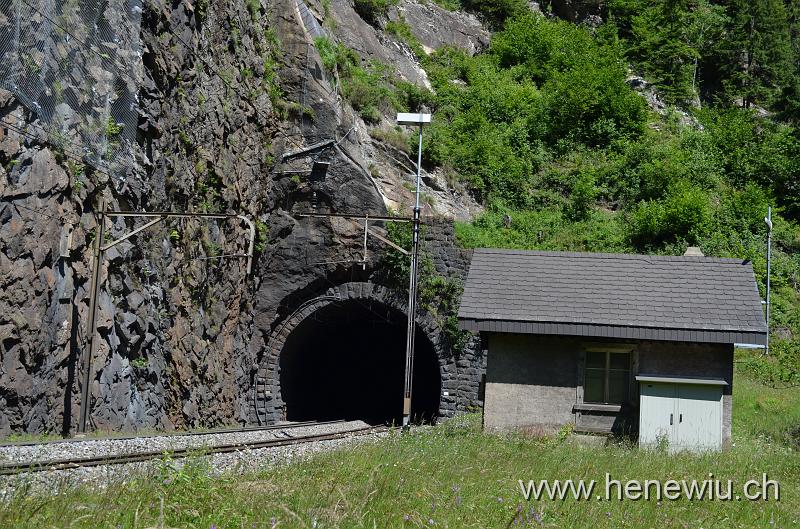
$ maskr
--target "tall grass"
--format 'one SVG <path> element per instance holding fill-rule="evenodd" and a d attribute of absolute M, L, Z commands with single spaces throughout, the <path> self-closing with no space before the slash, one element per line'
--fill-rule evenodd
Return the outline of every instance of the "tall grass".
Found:
<path fill-rule="evenodd" d="M 354 527 L 540 527 L 597 528 L 603 527 L 778 528 L 796 527 L 800 522 L 800 453 L 784 442 L 783 432 L 797 424 L 800 398 L 795 391 L 772 390 L 736 375 L 734 395 L 734 447 L 725 452 L 694 455 L 641 450 L 627 443 L 589 446 L 569 436 L 541 439 L 515 435 L 504 436 L 481 433 L 479 416 L 465 416 L 433 427 L 320 454 L 300 461 L 242 475 L 231 473 L 212 478 L 201 458 L 180 469 L 166 461 L 157 472 L 133 476 L 129 481 L 100 489 L 62 484 L 58 495 L 35 494 L 23 486 L 0 502 L 0 528 L 114 528 L 185 527 L 189 528 Z M 747 479 L 761 479 L 762 472 L 781 483 L 781 501 L 601 501 L 595 500 L 525 501 L 518 486 L 519 479 L 595 479 L 603 489 L 607 471 L 616 480 L 706 479 L 709 475 L 734 482 L 734 493 Z"/>

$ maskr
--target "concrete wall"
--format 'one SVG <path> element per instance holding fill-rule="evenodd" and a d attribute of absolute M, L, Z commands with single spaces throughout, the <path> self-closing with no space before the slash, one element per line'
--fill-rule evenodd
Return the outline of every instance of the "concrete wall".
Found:
<path fill-rule="evenodd" d="M 617 407 L 609 406 L 605 409 L 589 409 L 583 406 L 583 382 L 584 350 L 587 345 L 601 343 L 618 344 L 622 342 L 596 339 L 516 334 L 488 333 L 488 348 L 484 414 L 484 426 L 489 429 L 529 429 L 535 431 L 552 431 L 567 423 L 575 423 L 577 429 L 601 432 L 636 432 L 638 415 L 638 388 L 632 380 L 630 403 Z M 724 378 L 728 383 L 723 392 L 723 444 L 729 444 L 731 427 L 731 399 L 733 368 L 733 346 L 729 344 L 700 344 L 677 342 L 633 342 L 631 378 L 640 373 Z"/>
<path fill-rule="evenodd" d="M 559 428 L 563 424 L 574 421 L 573 407 L 575 403 L 578 383 L 578 355 L 581 343 L 577 340 L 530 335 L 493 333 L 488 336 L 488 349 L 484 412 L 484 426 L 489 429 L 529 428 L 546 431 Z"/>

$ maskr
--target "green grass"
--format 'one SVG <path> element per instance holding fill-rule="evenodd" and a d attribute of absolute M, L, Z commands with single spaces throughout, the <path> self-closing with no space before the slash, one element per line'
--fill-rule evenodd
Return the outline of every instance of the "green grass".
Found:
<path fill-rule="evenodd" d="M 582 528 L 619 527 L 788 528 L 800 525 L 800 453 L 783 442 L 781 432 L 799 424 L 800 396 L 797 391 L 771 389 L 736 375 L 734 405 L 734 447 L 726 452 L 697 455 L 642 451 L 625 442 L 602 447 L 581 445 L 572 437 L 536 438 L 482 434 L 478 415 L 467 415 L 439 426 L 318 455 L 304 460 L 255 473 L 210 477 L 200 459 L 179 470 L 167 461 L 157 473 L 132 476 L 129 482 L 98 490 L 61 484 L 61 495 L 47 496 L 32 493 L 24 487 L 0 502 L 0 528 L 58 527 L 93 528 L 243 528 L 296 527 L 556 527 Z M 518 485 L 518 479 L 594 479 L 603 484 L 607 471 L 616 479 L 706 479 L 709 472 L 740 487 L 748 479 L 760 479 L 763 472 L 781 483 L 781 501 L 580 501 L 576 500 L 525 502 Z M 533 511 L 543 520 L 541 525 L 530 516 Z"/>
<path fill-rule="evenodd" d="M 792 387 L 780 389 L 769 387 L 743 376 L 738 376 L 735 381 L 734 392 L 734 406 L 733 425 L 734 431 L 746 438 L 760 438 L 769 442 L 786 444 L 800 451 L 800 392 L 797 387 Z"/>

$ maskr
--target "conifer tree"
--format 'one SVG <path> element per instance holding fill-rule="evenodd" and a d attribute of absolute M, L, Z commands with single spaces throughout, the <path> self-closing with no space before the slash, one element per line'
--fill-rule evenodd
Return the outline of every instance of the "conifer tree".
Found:
<path fill-rule="evenodd" d="M 726 6 L 731 20 L 723 47 L 723 62 L 720 66 L 724 76 L 724 83 L 728 97 L 745 108 L 750 108 L 753 104 L 768 105 L 775 101 L 779 96 L 783 87 L 787 86 L 792 71 L 790 34 L 786 7 L 782 0 L 726 0 Z"/>
<path fill-rule="evenodd" d="M 786 0 L 786 8 L 791 46 L 791 70 L 780 98 L 776 106 L 781 118 L 796 124 L 800 124 L 800 3 L 795 0 Z"/>

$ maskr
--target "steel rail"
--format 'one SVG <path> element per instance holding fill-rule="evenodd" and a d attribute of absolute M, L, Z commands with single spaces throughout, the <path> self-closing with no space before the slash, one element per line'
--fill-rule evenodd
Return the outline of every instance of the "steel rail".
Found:
<path fill-rule="evenodd" d="M 77 458 L 47 461 L 43 462 L 31 462 L 0 465 L 0 476 L 16 475 L 22 473 L 64 470 L 111 465 L 143 462 L 158 459 L 167 456 L 174 458 L 182 458 L 193 455 L 203 456 L 249 450 L 287 446 L 305 443 L 338 439 L 388 431 L 387 427 L 383 426 L 379 427 L 368 426 L 339 432 L 255 441 L 246 441 L 209 447 L 188 447 L 171 450 L 142 452 L 82 458 Z"/>
<path fill-rule="evenodd" d="M 67 444 L 91 441 L 117 441 L 156 438 L 161 438 L 240 433 L 286 429 L 309 426 L 336 424 L 345 422 L 344 419 L 325 421 L 306 421 L 267 425 L 235 428 L 223 428 L 219 429 L 155 433 L 138 435 L 131 435 L 115 437 L 81 437 L 40 441 L 24 441 L 0 443 L 0 449 L 9 447 L 42 446 L 65 443 Z"/>

